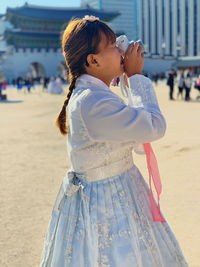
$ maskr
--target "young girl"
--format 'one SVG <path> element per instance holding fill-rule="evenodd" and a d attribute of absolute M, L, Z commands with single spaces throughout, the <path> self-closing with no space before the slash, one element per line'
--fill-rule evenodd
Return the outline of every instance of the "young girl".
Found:
<path fill-rule="evenodd" d="M 165 121 L 160 111 L 152 85 L 149 79 L 141 75 L 144 58 L 141 48 L 137 42 L 130 45 L 125 55 L 116 45 L 116 36 L 107 25 L 96 18 L 87 16 L 83 19 L 70 21 L 63 35 L 62 47 L 69 73 L 70 81 L 69 92 L 57 120 L 58 127 L 63 135 L 67 134 L 68 142 L 68 152 L 71 163 L 71 169 L 67 173 L 62 184 L 55 203 L 46 237 L 41 263 L 41 267 L 154 267 L 183 267 L 187 266 L 178 243 L 169 225 L 163 220 L 155 222 L 152 217 L 148 185 L 133 162 L 132 151 L 137 145 L 156 140 L 164 135 L 166 126 Z M 109 86 L 113 78 L 121 76 L 125 72 L 128 77 L 128 84 L 134 107 L 125 104 L 123 100 L 110 90 Z M 66 107 L 67 109 L 67 127 L 66 124 Z"/>

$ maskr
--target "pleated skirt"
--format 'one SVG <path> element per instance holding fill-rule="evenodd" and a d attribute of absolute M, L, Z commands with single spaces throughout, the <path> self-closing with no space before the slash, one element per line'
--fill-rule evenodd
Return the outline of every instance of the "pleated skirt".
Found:
<path fill-rule="evenodd" d="M 182 252 L 178 242 L 168 222 L 164 223 L 158 222 L 153 222 L 150 204 L 150 191 L 148 185 L 135 165 L 132 168 L 119 175 L 94 182 L 86 182 L 86 178 L 77 175 L 73 181 L 76 188 L 69 193 L 71 194 L 66 194 L 70 187 L 69 179 L 67 175 L 64 179 L 59 191 L 51 216 L 45 239 L 40 267 L 183 267 L 188 266 Z"/>

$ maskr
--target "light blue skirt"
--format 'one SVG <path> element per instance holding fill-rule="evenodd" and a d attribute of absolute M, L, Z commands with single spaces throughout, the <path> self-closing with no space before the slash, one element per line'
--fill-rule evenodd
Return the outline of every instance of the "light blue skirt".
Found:
<path fill-rule="evenodd" d="M 58 194 L 51 217 L 45 240 L 41 263 L 40 267 L 183 267 L 188 266 L 185 260 L 180 247 L 168 223 L 153 222 L 151 213 L 150 200 L 149 196 L 150 192 L 147 184 L 135 165 L 132 168 L 117 176 L 110 177 L 100 181 L 87 183 L 83 176 L 69 172 L 64 179 Z"/>

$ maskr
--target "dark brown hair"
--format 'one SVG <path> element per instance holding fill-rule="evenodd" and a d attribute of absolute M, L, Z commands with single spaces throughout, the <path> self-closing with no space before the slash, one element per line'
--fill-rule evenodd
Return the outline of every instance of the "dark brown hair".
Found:
<path fill-rule="evenodd" d="M 67 135 L 66 118 L 66 108 L 76 83 L 76 79 L 82 74 L 86 73 L 85 66 L 89 66 L 87 59 L 88 54 L 98 54 L 98 46 L 101 41 L 101 33 L 105 34 L 108 41 L 114 43 L 116 39 L 115 33 L 111 30 L 109 26 L 103 22 L 98 20 L 92 21 L 81 19 L 77 19 L 70 21 L 63 34 L 62 41 L 62 48 L 66 63 L 69 73 L 69 81 L 70 83 L 67 95 L 62 108 L 56 122 L 57 125 L 63 135 Z"/>

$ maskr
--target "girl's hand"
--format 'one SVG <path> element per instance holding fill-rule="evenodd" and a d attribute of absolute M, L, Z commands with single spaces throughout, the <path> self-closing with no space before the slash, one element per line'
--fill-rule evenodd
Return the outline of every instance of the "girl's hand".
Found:
<path fill-rule="evenodd" d="M 129 46 L 126 53 L 125 52 L 124 65 L 124 69 L 127 76 L 129 77 L 135 74 L 141 74 L 142 72 L 143 67 L 144 63 L 144 59 L 143 48 L 138 44 L 140 43 L 136 42 L 134 43 L 129 45 Z"/>

